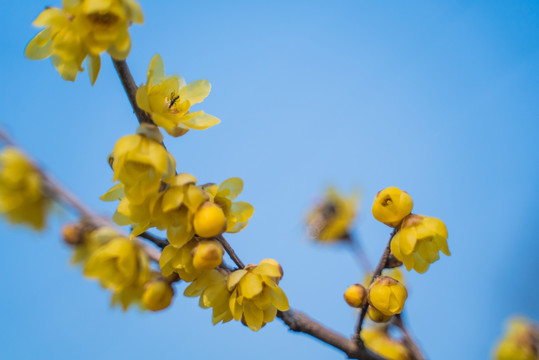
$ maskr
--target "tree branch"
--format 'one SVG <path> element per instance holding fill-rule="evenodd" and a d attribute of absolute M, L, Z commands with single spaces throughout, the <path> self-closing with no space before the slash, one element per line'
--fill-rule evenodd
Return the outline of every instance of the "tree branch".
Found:
<path fill-rule="evenodd" d="M 371 281 L 371 285 L 376 279 L 376 278 L 380 276 L 383 270 L 386 266 L 391 251 L 390 248 L 391 242 L 398 230 L 396 227 L 391 234 L 388 243 L 382 256 L 374 272 Z M 362 325 L 366 316 L 369 304 L 367 301 L 362 308 L 361 312 L 356 329 L 356 333 L 355 338 L 359 346 L 364 346 L 360 336 Z"/>
<path fill-rule="evenodd" d="M 412 356 L 412 360 L 425 360 L 423 355 L 419 348 L 410 335 L 406 327 L 403 322 L 401 314 L 398 314 L 394 316 L 393 322 L 401 331 L 403 335 L 403 341 L 404 345 L 408 348 Z"/>
<path fill-rule="evenodd" d="M 142 234 L 138 235 L 139 237 L 143 238 L 152 242 L 157 246 L 163 249 L 170 244 L 168 240 L 163 238 L 158 237 L 148 232 L 143 232 Z"/>
<path fill-rule="evenodd" d="M 145 123 L 154 124 L 150 116 L 146 112 L 139 108 L 136 102 L 136 98 L 137 86 L 135 82 L 128 66 L 125 60 L 116 60 L 111 58 L 114 66 L 123 86 L 125 93 L 126 93 L 132 108 L 140 124 Z"/>
<path fill-rule="evenodd" d="M 243 263 L 236 254 L 233 249 L 230 245 L 222 235 L 220 235 L 215 239 L 220 242 L 223 247 L 230 257 L 238 267 L 238 268 L 242 269 L 246 266 Z"/>

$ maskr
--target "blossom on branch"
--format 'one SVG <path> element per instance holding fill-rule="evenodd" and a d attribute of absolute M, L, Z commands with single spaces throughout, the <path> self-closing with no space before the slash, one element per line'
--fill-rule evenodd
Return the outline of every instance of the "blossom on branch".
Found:
<path fill-rule="evenodd" d="M 211 88 L 210 83 L 206 80 L 199 80 L 186 84 L 185 80 L 179 75 L 165 76 L 164 64 L 162 58 L 157 53 L 150 62 L 147 74 L 147 83 L 140 86 L 137 90 L 136 97 L 137 105 L 143 110 L 149 114 L 154 123 L 166 130 L 171 135 L 176 137 L 186 134 L 190 129 L 203 130 L 220 123 L 219 119 L 202 111 L 189 112 L 191 106 L 201 102 L 208 96 Z"/>
<path fill-rule="evenodd" d="M 128 56 L 131 46 L 131 42 L 128 29 L 132 22 L 140 24 L 143 22 L 143 15 L 138 3 L 133 0 L 63 0 L 63 9 L 51 7 L 46 8 L 36 19 L 33 23 L 34 26 L 45 28 L 32 39 L 25 50 L 25 57 L 34 60 L 40 60 L 51 57 L 53 65 L 60 74 L 64 80 L 74 81 L 79 72 L 83 71 L 82 64 L 86 57 L 91 83 L 95 84 L 100 68 L 100 54 L 106 50 L 114 59 L 123 60 Z"/>
<path fill-rule="evenodd" d="M 37 230 L 42 230 L 45 226 L 46 214 L 50 207 L 51 203 L 51 198 L 46 195 L 45 184 L 41 174 L 21 152 L 14 147 L 9 146 L 4 148 L 0 153 L 0 212 L 10 223 L 28 225 Z"/>
<path fill-rule="evenodd" d="M 398 226 L 405 217 L 411 213 L 413 206 L 413 201 L 408 193 L 395 187 L 389 187 L 382 190 L 376 194 L 372 207 L 372 212 L 375 219 L 389 226 L 394 227 Z"/>
<path fill-rule="evenodd" d="M 391 241 L 391 252 L 398 260 L 402 261 L 409 272 L 412 268 L 419 273 L 425 273 L 431 264 L 439 259 L 439 251 L 448 256 L 451 254 L 448 248 L 447 241 L 448 234 L 445 224 L 439 219 L 422 215 L 410 214 L 403 220 L 400 228 Z"/>

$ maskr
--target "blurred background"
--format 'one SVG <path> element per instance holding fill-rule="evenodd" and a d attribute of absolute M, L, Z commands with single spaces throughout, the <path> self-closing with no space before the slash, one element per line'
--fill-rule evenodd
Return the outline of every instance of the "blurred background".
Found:
<path fill-rule="evenodd" d="M 361 191 L 361 210 L 355 227 L 373 264 L 379 261 L 391 229 L 373 219 L 370 209 L 376 191 L 394 185 L 409 192 L 415 203 L 414 212 L 443 219 L 449 231 L 450 258 L 443 256 L 424 274 L 406 273 L 409 294 L 405 317 L 422 350 L 432 359 L 488 359 L 508 315 L 520 314 L 539 320 L 537 276 L 539 193 L 539 3 L 535 1 L 270 1 L 140 1 L 146 24 L 130 28 L 134 47 L 127 61 L 138 84 L 145 82 L 147 65 L 156 51 L 163 56 L 167 73 L 181 73 L 188 82 L 204 78 L 212 83 L 212 94 L 198 107 L 220 118 L 223 123 L 203 132 L 192 131 L 178 140 L 165 136 L 166 145 L 177 161 L 179 171 L 192 173 L 202 182 L 219 182 L 233 176 L 243 177 L 245 187 L 240 199 L 252 203 L 257 211 L 246 230 L 227 237 L 245 263 L 256 263 L 267 257 L 278 259 L 286 273 L 281 284 L 293 306 L 343 334 L 352 336 L 357 316 L 341 297 L 347 286 L 363 279 L 362 271 L 347 247 L 317 245 L 306 238 L 303 222 L 308 209 L 331 183 L 344 192 Z M 109 308 L 109 293 L 69 264 L 70 250 L 59 241 L 60 225 L 75 217 L 59 210 L 42 235 L 0 222 L 1 239 L 0 354 L 7 359 L 111 359 L 124 358 L 253 359 L 340 359 L 344 354 L 305 335 L 291 334 L 278 318 L 256 334 L 237 322 L 212 327 L 210 310 L 199 309 L 197 300 L 180 296 L 186 284 L 180 284 L 172 307 L 158 314 Z M 3 80 L 0 123 L 25 150 L 97 212 L 112 215 L 116 204 L 101 202 L 98 197 L 112 186 L 112 173 L 105 159 L 120 136 L 136 132 L 137 123 L 110 60 L 103 54 L 101 74 L 93 88 L 85 71 L 73 84 L 62 80 L 49 61 L 27 61 L 23 48 L 38 31 L 30 24 L 45 6 L 61 6 L 60 0 L 30 0 L 23 2 L 1 2 L 0 66 Z"/>

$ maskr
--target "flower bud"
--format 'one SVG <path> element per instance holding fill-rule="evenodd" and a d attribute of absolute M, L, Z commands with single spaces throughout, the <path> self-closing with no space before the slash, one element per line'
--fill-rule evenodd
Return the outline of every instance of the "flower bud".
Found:
<path fill-rule="evenodd" d="M 358 308 L 363 306 L 366 302 L 367 298 L 367 291 L 361 284 L 355 284 L 349 287 L 348 287 L 344 294 L 344 298 L 347 303 L 352 307 Z"/>
<path fill-rule="evenodd" d="M 389 316 L 395 315 L 401 313 L 407 296 L 407 290 L 403 285 L 393 278 L 385 276 L 379 276 L 369 287 L 369 303 L 380 312 L 384 315 Z"/>
<path fill-rule="evenodd" d="M 195 214 L 193 224 L 196 234 L 205 238 L 210 238 L 222 234 L 226 229 L 226 217 L 221 207 L 215 203 L 205 202 Z"/>
<path fill-rule="evenodd" d="M 371 319 L 373 321 L 379 323 L 386 322 L 390 320 L 391 316 L 387 316 L 382 313 L 378 310 L 372 306 L 369 306 L 368 309 L 367 313 Z"/>
<path fill-rule="evenodd" d="M 389 226 L 394 227 L 398 226 L 404 217 L 405 217 L 411 213 L 413 206 L 413 200 L 406 192 L 394 187 L 388 187 L 377 193 L 374 200 L 372 208 L 372 212 L 375 219 Z"/>
<path fill-rule="evenodd" d="M 62 227 L 62 237 L 64 242 L 69 245 L 76 245 L 80 244 L 83 240 L 83 235 L 82 230 L 80 225 L 76 223 L 72 224 L 68 224 Z"/>
<path fill-rule="evenodd" d="M 213 269 L 220 265 L 222 261 L 224 250 L 221 244 L 217 241 L 201 241 L 196 247 L 193 251 L 193 265 L 197 270 L 202 271 L 208 271 Z"/>
<path fill-rule="evenodd" d="M 174 291 L 171 285 L 167 282 L 163 280 L 157 280 L 149 283 L 145 286 L 144 292 L 142 296 L 142 301 L 146 308 L 152 311 L 157 311 L 162 310 L 168 307 L 171 303 L 172 299 L 174 295 Z"/>

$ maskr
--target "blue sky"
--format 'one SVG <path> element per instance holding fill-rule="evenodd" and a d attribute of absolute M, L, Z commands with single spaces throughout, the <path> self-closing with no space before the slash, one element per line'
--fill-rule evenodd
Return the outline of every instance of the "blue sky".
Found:
<path fill-rule="evenodd" d="M 534 1 L 280 1 L 264 2 L 242 1 L 141 1 L 146 24 L 132 27 L 133 48 L 128 61 L 137 83 L 143 83 L 150 58 L 157 52 L 163 57 L 167 73 L 180 73 L 189 81 L 205 78 L 212 83 L 212 92 L 200 108 L 222 119 L 222 124 L 202 132 L 192 131 L 180 139 L 164 138 L 168 149 L 176 158 L 179 171 L 192 173 L 204 184 L 240 175 L 246 183 L 240 200 L 251 202 L 257 211 L 247 229 L 228 238 L 244 262 L 255 263 L 272 256 L 284 266 L 283 286 L 293 306 L 343 334 L 352 335 L 356 316 L 341 298 L 345 288 L 363 277 L 347 248 L 319 246 L 306 240 L 302 223 L 307 209 L 329 183 L 345 192 L 360 188 L 362 208 L 356 228 L 373 263 L 379 259 L 391 230 L 374 220 L 369 210 L 375 193 L 386 186 L 397 186 L 408 191 L 414 199 L 414 212 L 441 218 L 448 226 L 451 257 L 443 257 L 424 274 L 408 273 L 407 320 L 422 349 L 431 359 L 487 358 L 508 316 L 521 313 L 539 321 L 536 257 L 539 249 L 537 230 L 539 163 L 539 4 Z M 341 353 L 308 337 L 291 333 L 277 320 L 256 334 L 236 322 L 212 327 L 209 311 L 198 308 L 196 300 L 178 295 L 170 309 L 157 314 L 109 309 L 109 294 L 69 265 L 70 251 L 58 241 L 60 225 L 74 217 L 59 210 L 43 235 L 2 223 L 0 278 L 4 285 L 0 331 L 1 352 L 6 358 L 39 359 L 189 358 L 284 359 L 302 357 L 312 359 L 343 358 Z M 112 185 L 112 174 L 105 160 L 118 137 L 135 132 L 137 124 L 109 59 L 103 56 L 101 73 L 94 88 L 83 72 L 74 84 L 63 81 L 48 60 L 35 62 L 24 58 L 24 47 L 37 31 L 30 23 L 45 6 L 59 6 L 61 1 L 28 0 L 23 7 L 16 2 L 2 2 L 1 49 L 3 127 L 50 172 L 96 211 L 111 215 L 115 206 L 97 199 Z"/>

